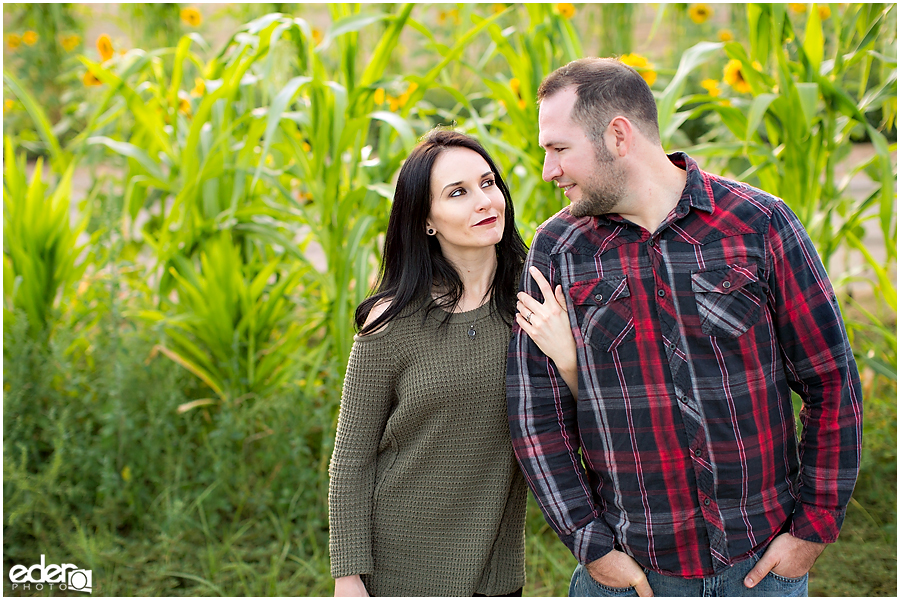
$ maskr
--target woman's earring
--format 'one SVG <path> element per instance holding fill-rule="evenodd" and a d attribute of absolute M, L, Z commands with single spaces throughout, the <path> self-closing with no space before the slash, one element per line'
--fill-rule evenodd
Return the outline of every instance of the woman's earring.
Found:
<path fill-rule="evenodd" d="M 435 231 L 433 228 L 429 227 L 427 230 L 427 234 L 431 236 L 435 235 Z"/>

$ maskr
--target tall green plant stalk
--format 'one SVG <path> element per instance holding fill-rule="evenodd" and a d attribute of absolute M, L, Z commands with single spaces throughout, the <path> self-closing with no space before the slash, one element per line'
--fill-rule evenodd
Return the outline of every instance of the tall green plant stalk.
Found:
<path fill-rule="evenodd" d="M 75 228 L 70 225 L 70 206 L 71 184 L 74 167 L 71 163 L 50 193 L 43 180 L 43 159 L 37 159 L 30 183 L 27 179 L 25 154 L 16 155 L 11 138 L 4 137 L 3 221 L 4 329 L 12 326 L 18 312 L 27 314 L 31 338 L 47 339 L 57 321 L 57 312 L 64 299 L 74 291 L 72 287 L 81 277 L 90 262 L 85 259 L 86 245 L 79 244 L 78 238 L 87 225 L 87 214 Z"/>

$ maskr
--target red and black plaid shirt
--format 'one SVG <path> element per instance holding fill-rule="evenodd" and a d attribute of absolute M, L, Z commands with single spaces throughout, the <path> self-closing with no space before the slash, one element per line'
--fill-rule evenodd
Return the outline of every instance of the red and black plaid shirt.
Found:
<path fill-rule="evenodd" d="M 549 522 L 580 562 L 589 563 L 616 547 L 632 555 L 645 569 L 692 579 L 718 573 L 762 547 L 785 528 L 798 538 L 819 542 L 834 542 L 856 481 L 860 459 L 862 411 L 859 376 L 832 287 L 806 231 L 783 201 L 759 190 L 703 172 L 686 154 L 674 153 L 669 159 L 688 173 L 681 201 L 654 235 L 617 216 L 574 218 L 566 208 L 542 225 L 534 239 L 522 280 L 523 290 L 544 300 L 526 269 L 533 264 L 566 292 L 577 347 L 579 398 L 576 402 L 552 363 L 516 325 L 510 347 L 507 378 L 509 415 L 514 448 L 527 480 Z M 790 390 L 801 396 L 803 435 L 798 445 Z"/>

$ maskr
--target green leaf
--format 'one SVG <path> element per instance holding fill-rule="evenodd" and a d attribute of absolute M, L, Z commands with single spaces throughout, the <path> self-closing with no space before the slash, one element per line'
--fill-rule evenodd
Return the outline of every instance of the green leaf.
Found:
<path fill-rule="evenodd" d="M 801 109 L 808 129 L 812 128 L 813 121 L 818 113 L 817 108 L 819 96 L 819 87 L 817 83 L 799 82 L 795 84 Z"/>
<path fill-rule="evenodd" d="M 665 148 L 674 133 L 669 127 L 676 105 L 676 101 L 683 95 L 683 91 L 690 73 L 720 51 L 723 46 L 723 43 L 701 42 L 686 51 L 682 56 L 676 73 L 661 95 L 658 101 L 658 118 L 662 144 Z"/>
<path fill-rule="evenodd" d="M 118 154 L 135 160 L 153 177 L 161 181 L 166 179 L 159 167 L 158 163 L 152 160 L 144 150 L 128 142 L 119 142 L 104 136 L 95 136 L 87 139 L 86 142 L 89 145 L 103 145 L 109 148 Z"/>
<path fill-rule="evenodd" d="M 748 146 L 755 135 L 758 127 L 762 119 L 772 102 L 779 97 L 775 94 L 770 94 L 761 94 L 753 99 L 747 119 L 747 128 L 745 138 L 745 148 Z"/>
<path fill-rule="evenodd" d="M 816 3 L 810 7 L 803 44 L 803 48 L 814 73 L 818 74 L 824 55 L 824 39 L 822 29 L 822 25 Z"/>

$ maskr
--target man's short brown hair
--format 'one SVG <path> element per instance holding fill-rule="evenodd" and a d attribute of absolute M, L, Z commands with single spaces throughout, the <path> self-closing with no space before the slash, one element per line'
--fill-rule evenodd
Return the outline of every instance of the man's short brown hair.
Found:
<path fill-rule="evenodd" d="M 615 58 L 583 58 L 571 62 L 553 72 L 545 78 L 538 89 L 537 96 L 539 102 L 566 88 L 574 87 L 577 97 L 571 116 L 573 121 L 583 127 L 586 134 L 597 147 L 600 143 L 604 132 L 613 118 L 620 116 L 627 117 L 650 142 L 660 143 L 656 102 L 648 85 L 636 71 Z"/>

